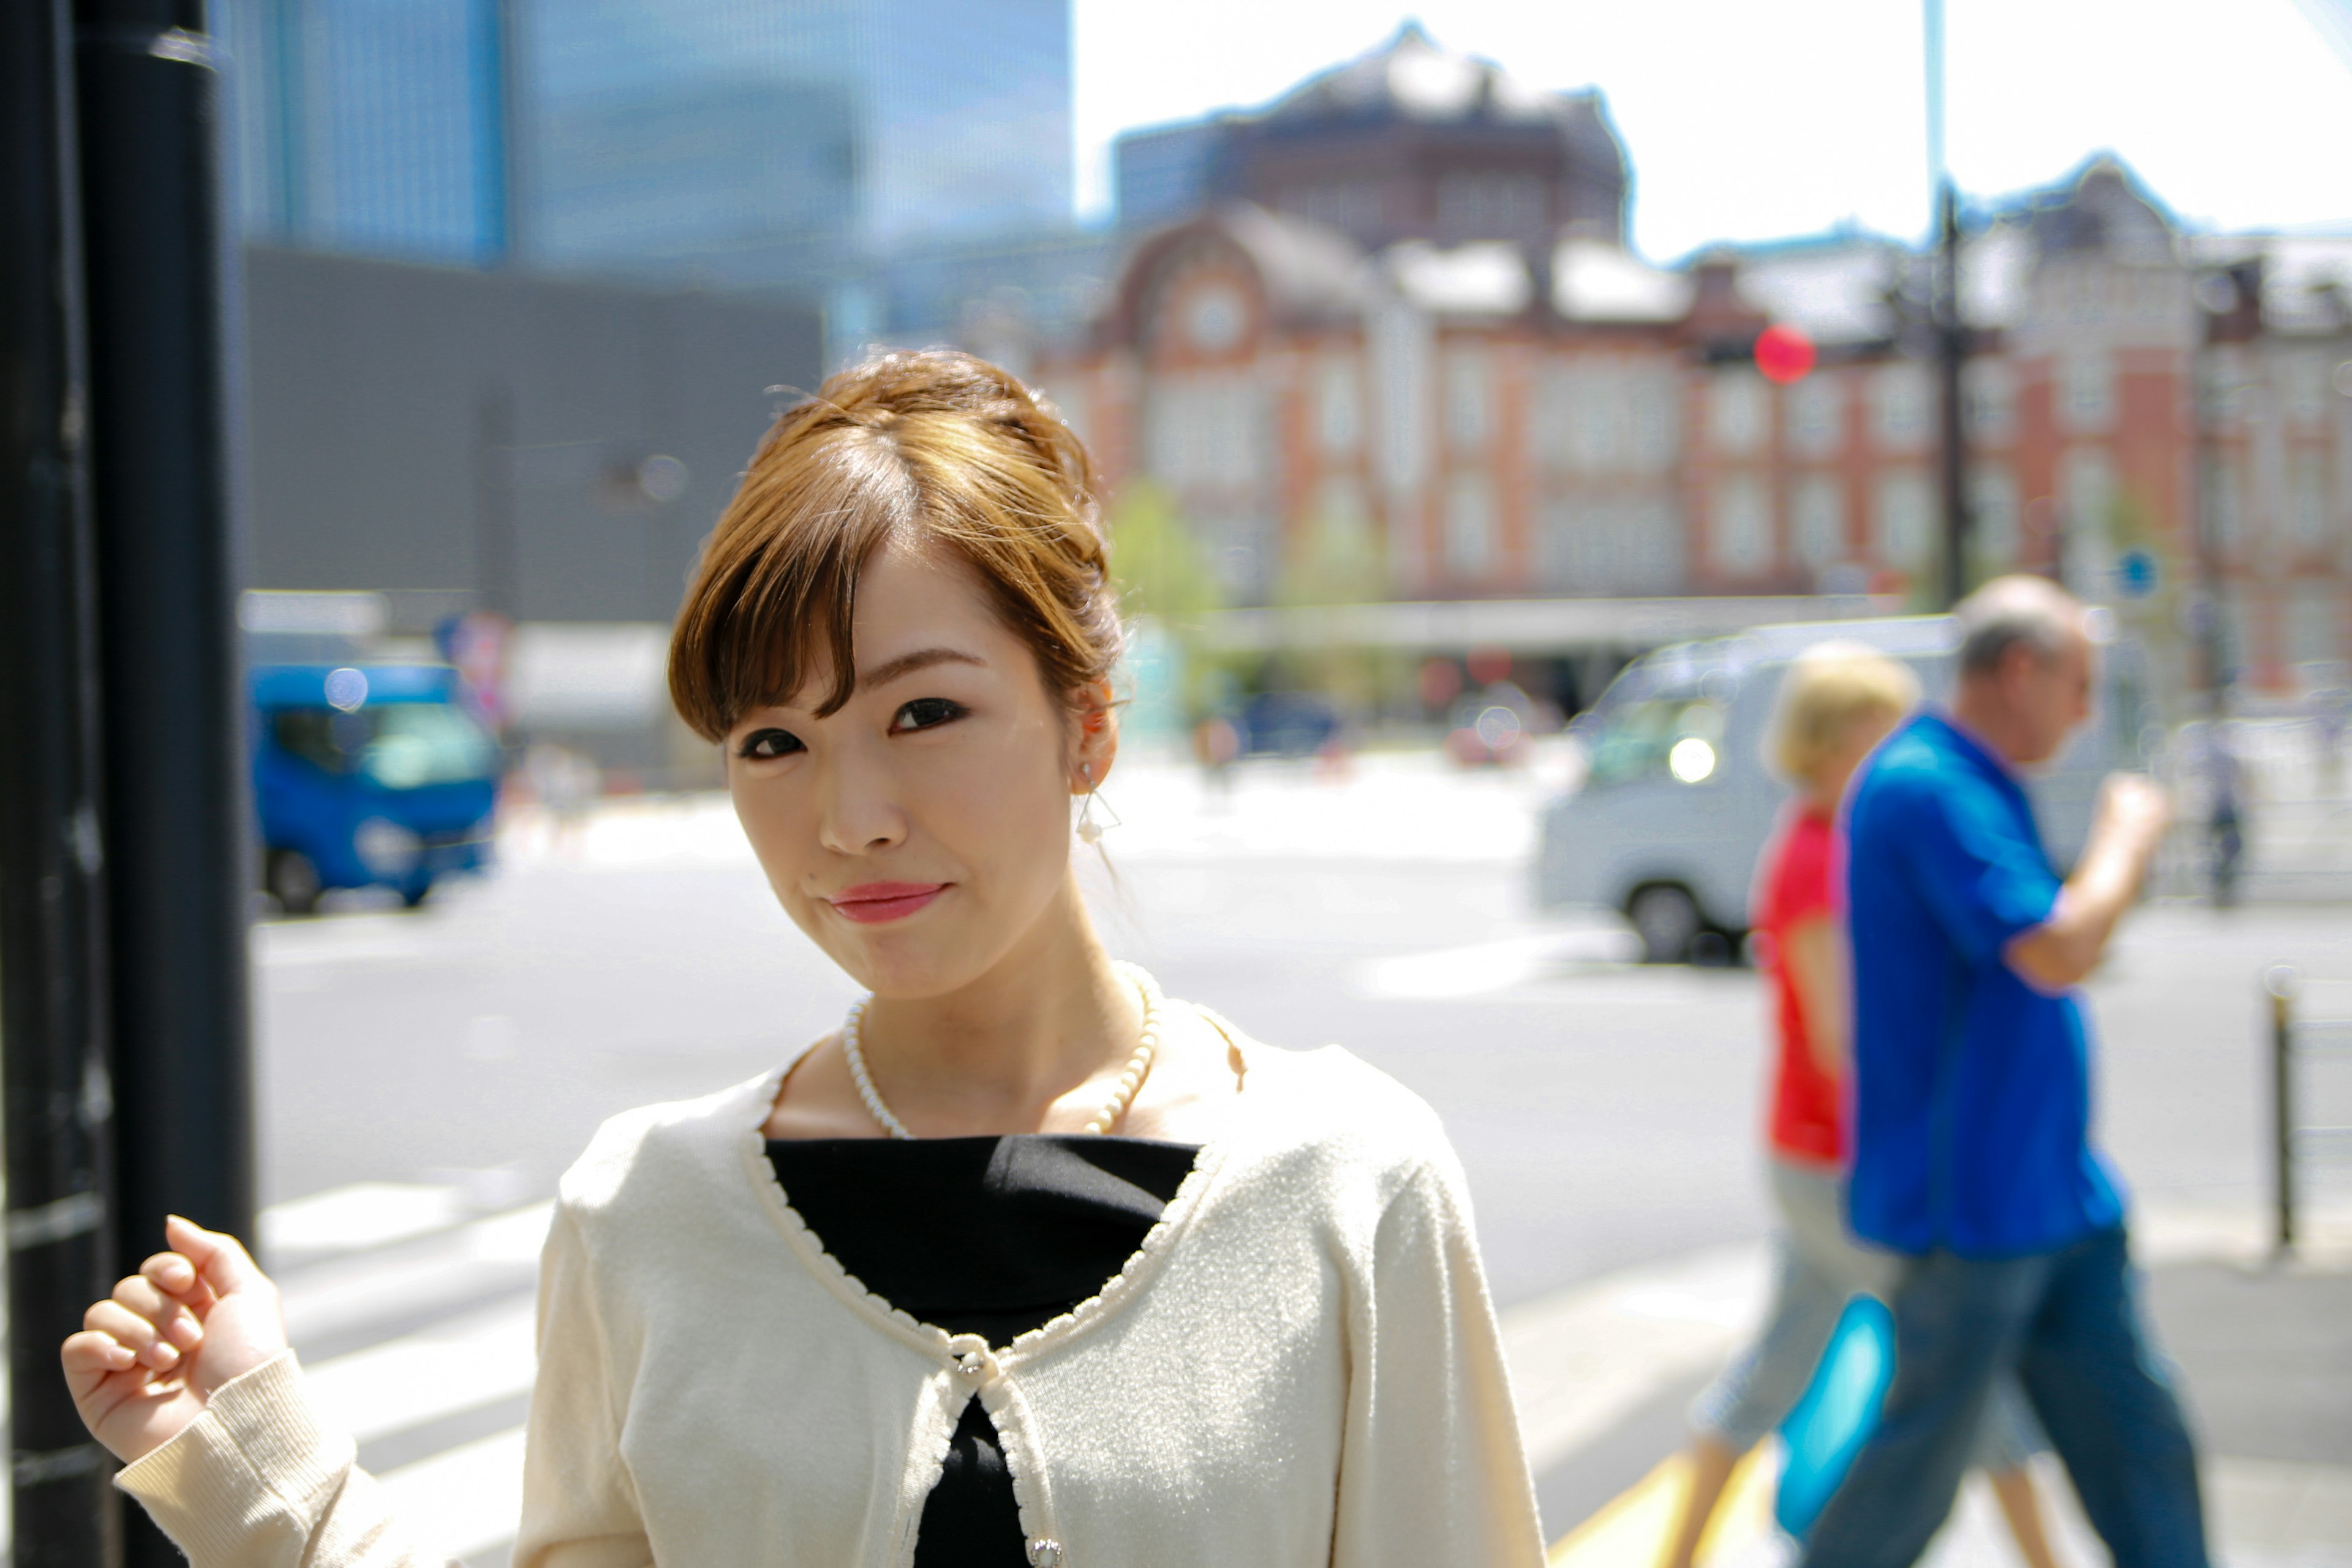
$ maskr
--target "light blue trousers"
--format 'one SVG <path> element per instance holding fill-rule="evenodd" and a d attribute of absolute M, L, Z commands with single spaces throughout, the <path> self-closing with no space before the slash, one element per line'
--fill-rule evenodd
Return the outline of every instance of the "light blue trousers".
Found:
<path fill-rule="evenodd" d="M 1780 1425 L 1804 1392 L 1847 1300 L 1860 1293 L 1890 1301 L 1906 1259 L 1856 1241 L 1844 1225 L 1841 1180 L 1830 1172 L 1776 1158 L 1767 1161 L 1770 1188 L 1783 1224 L 1775 1236 L 1776 1274 L 1773 1297 L 1759 1336 L 1693 1404 L 1692 1426 L 1741 1452 Z M 1969 1463 L 1994 1472 L 2012 1468 L 2050 1447 L 2012 1373 L 2002 1373 L 1992 1386 Z"/>

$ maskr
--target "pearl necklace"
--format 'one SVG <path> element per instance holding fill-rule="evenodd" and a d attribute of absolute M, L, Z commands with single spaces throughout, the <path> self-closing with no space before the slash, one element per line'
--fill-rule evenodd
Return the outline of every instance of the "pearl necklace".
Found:
<path fill-rule="evenodd" d="M 1155 980 L 1139 966 L 1120 962 L 1113 966 L 1139 988 L 1143 1014 L 1138 1046 L 1119 1076 L 1116 1090 L 1084 1128 L 1086 1134 L 1108 1134 L 1123 1118 L 1149 1072 L 1158 1047 L 1162 994 Z M 857 1091 L 873 1120 L 892 1138 L 911 1141 L 916 1137 L 887 1107 L 872 1082 L 862 1051 L 862 1021 L 873 996 L 869 994 L 851 1005 L 840 1034 L 845 1058 Z"/>

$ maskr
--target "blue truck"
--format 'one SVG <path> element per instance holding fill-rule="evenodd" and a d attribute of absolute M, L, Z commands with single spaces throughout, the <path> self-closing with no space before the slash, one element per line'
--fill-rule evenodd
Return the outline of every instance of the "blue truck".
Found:
<path fill-rule="evenodd" d="M 503 760 L 498 742 L 472 712 L 457 670 L 437 665 L 267 665 L 253 669 L 254 773 L 263 848 L 262 884 L 287 914 L 310 914 L 327 889 L 387 887 L 412 907 L 424 901 L 441 877 L 484 868 L 490 858 L 494 806 Z"/>

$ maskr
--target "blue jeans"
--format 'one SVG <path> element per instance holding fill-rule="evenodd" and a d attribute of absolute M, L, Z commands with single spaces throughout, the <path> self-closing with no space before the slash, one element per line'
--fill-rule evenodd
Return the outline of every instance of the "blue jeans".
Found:
<path fill-rule="evenodd" d="M 2050 1253 L 2000 1260 L 1973 1260 L 1938 1250 L 1909 1261 L 1895 1293 L 1896 1368 L 1878 1427 L 1818 1522 L 1801 1561 L 1804 1568 L 1906 1568 L 1918 1558 L 1950 1510 L 1995 1377 L 2012 1366 L 2116 1568 L 2205 1568 L 2208 1563 L 2193 1447 L 2174 1394 L 2141 1323 L 2124 1232 L 2119 1226 Z"/>
<path fill-rule="evenodd" d="M 1810 1384 L 1844 1307 L 1856 1293 L 1891 1300 L 1907 1258 L 1855 1241 L 1845 1226 L 1842 1179 L 1831 1172 L 1775 1156 L 1767 1164 L 1768 1179 L 1782 1223 L 1774 1241 L 1778 1262 L 1772 1299 L 1759 1335 L 1695 1402 L 1691 1410 L 1692 1426 L 1742 1453 L 1786 1419 Z M 2047 1448 L 2012 1373 L 1997 1377 L 1970 1462 L 1991 1472 L 2015 1468 Z"/>

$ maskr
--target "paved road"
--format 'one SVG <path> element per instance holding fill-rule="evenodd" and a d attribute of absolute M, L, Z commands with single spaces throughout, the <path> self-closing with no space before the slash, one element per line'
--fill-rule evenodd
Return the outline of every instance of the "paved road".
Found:
<path fill-rule="evenodd" d="M 624 807 L 601 816 L 583 844 L 557 850 L 523 825 L 501 874 L 415 913 L 362 911 L 265 928 L 257 942 L 265 1185 L 304 1354 L 363 1425 L 364 1453 L 463 1550 L 494 1546 L 512 1499 L 475 1480 L 509 1473 L 525 1383 L 530 1253 L 554 1178 L 604 1114 L 749 1078 L 836 1022 L 852 992 L 776 910 L 720 802 Z M 1498 1301 L 1532 1313 L 1563 1291 L 1636 1266 L 1756 1241 L 1766 1223 L 1754 1173 L 1761 1005 L 1751 973 L 1630 967 L 1611 928 L 1533 921 L 1521 896 L 1536 784 L 1509 774 L 1464 778 L 1427 760 L 1369 763 L 1348 781 L 1269 769 L 1222 801 L 1176 772 L 1130 772 L 1096 900 L 1114 946 L 1276 1044 L 1346 1043 L 1436 1104 L 1468 1165 Z M 2169 1214 L 2245 1219 L 2266 1189 L 2254 976 L 2279 961 L 2352 982 L 2352 919 L 2342 910 L 2145 910 L 2092 994 L 2105 1045 L 2100 1109 L 2107 1142 L 2144 1197 Z M 2231 1339 L 2246 1277 L 2225 1270 L 2170 1279 L 2224 1408 L 2217 1424 L 2288 1458 L 2352 1462 L 2341 1422 L 2266 1423 L 2289 1363 Z M 1668 1445 L 1686 1370 L 1617 1408 L 1585 1446 L 1653 1458 Z M 2347 1344 L 2325 1284 L 2286 1319 L 2333 1367 Z M 1546 1489 L 1559 1509 L 1576 1493 L 1560 1468 Z M 2317 999 L 2352 1016 L 2351 985 Z"/>

